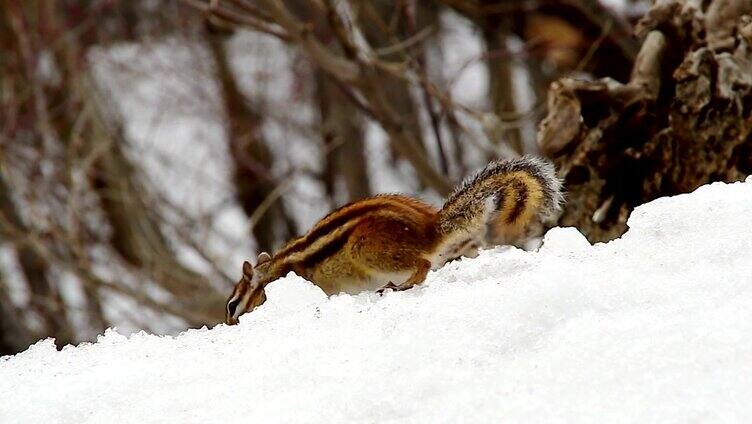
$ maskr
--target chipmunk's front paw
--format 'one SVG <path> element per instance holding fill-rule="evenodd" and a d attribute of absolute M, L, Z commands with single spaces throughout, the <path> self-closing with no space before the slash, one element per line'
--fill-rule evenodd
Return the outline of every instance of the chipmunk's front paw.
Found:
<path fill-rule="evenodd" d="M 391 289 L 395 291 L 399 290 L 398 289 L 398 286 L 391 282 L 392 281 L 389 282 L 381 288 L 376 291 L 377 294 L 383 295 L 383 294 L 387 289 Z"/>

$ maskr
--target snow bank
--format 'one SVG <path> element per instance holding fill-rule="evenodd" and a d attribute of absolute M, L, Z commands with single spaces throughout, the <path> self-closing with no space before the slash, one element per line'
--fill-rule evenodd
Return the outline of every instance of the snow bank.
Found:
<path fill-rule="evenodd" d="M 0 423 L 55 422 L 299 422 L 387 421 L 396 422 L 634 422 L 655 421 L 750 422 L 752 413 L 752 178 L 744 183 L 710 185 L 688 195 L 660 199 L 637 209 L 629 220 L 630 231 L 618 241 L 592 246 L 574 229 L 560 228 L 549 231 L 539 252 L 504 249 L 486 252 L 474 260 L 463 260 L 429 276 L 426 286 L 403 293 L 390 293 L 381 298 L 371 294 L 326 298 L 321 291 L 294 276 L 269 286 L 267 304 L 244 318 L 239 326 L 190 331 L 174 338 L 140 334 L 127 338 L 110 331 L 96 342 L 56 352 L 51 342 L 43 340 L 21 354 L 0 360 Z"/>

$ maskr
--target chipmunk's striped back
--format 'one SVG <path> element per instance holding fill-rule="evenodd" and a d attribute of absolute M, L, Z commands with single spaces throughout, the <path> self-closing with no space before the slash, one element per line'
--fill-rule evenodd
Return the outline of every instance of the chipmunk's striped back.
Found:
<path fill-rule="evenodd" d="M 378 216 L 391 216 L 415 225 L 424 225 L 424 219 L 435 219 L 436 212 L 435 208 L 418 200 L 400 195 L 380 195 L 347 204 L 325 216 L 306 234 L 290 242 L 279 251 L 276 256 L 290 263 L 303 262 L 315 263 L 317 259 L 323 259 L 337 246 L 341 246 L 352 233 L 355 227 L 364 220 Z"/>
<path fill-rule="evenodd" d="M 425 226 L 427 221 L 432 222 L 436 219 L 436 209 L 429 205 L 416 199 L 400 195 L 380 195 L 347 204 L 325 216 L 306 234 L 293 240 L 286 245 L 276 254 L 274 258 L 290 264 L 301 263 L 312 266 L 325 259 L 341 248 L 359 224 L 376 217 L 384 217 L 404 221 L 406 225 L 419 226 Z"/>

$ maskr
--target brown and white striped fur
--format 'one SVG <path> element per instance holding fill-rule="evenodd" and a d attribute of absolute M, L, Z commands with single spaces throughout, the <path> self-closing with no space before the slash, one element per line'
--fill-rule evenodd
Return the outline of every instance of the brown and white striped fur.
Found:
<path fill-rule="evenodd" d="M 290 242 L 272 256 L 262 252 L 255 268 L 248 262 L 244 263 L 243 274 L 227 303 L 226 322 L 233 325 L 243 313 L 250 311 L 265 301 L 264 286 L 292 271 L 319 286 L 326 294 L 351 293 L 388 288 L 404 290 L 424 281 L 429 270 L 438 268 L 447 262 L 462 256 L 476 256 L 479 248 L 486 246 L 489 235 L 502 230 L 520 231 L 536 219 L 547 217 L 558 210 L 562 201 L 561 186 L 550 163 L 531 157 L 494 162 L 457 188 L 440 210 L 417 199 L 401 195 L 381 195 L 350 203 L 325 216 L 306 234 Z"/>

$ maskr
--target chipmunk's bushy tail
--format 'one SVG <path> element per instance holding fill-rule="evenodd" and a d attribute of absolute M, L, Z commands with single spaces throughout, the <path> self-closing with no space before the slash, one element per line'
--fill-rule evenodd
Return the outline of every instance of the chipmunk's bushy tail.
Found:
<path fill-rule="evenodd" d="M 492 162 L 482 170 L 459 186 L 447 200 L 439 213 L 439 231 L 446 235 L 465 232 L 472 234 L 482 234 L 489 225 L 514 229 L 523 228 L 537 218 L 544 219 L 554 215 L 561 207 L 563 200 L 560 181 L 557 177 L 553 164 L 543 159 L 530 156 L 520 158 Z"/>

